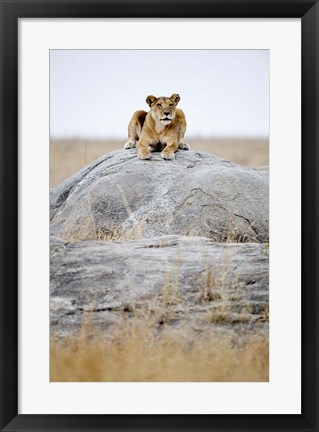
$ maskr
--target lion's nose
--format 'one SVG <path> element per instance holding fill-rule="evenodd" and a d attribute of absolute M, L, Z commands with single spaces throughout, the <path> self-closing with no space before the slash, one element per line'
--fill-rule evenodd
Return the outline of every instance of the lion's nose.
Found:
<path fill-rule="evenodd" d="M 168 116 L 170 113 L 171 112 L 164 112 L 164 115 Z"/>

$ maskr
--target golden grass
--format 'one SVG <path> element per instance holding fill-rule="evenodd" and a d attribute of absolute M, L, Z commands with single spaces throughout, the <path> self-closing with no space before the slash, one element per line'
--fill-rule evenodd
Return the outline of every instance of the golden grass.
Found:
<path fill-rule="evenodd" d="M 181 333 L 172 331 L 171 327 L 164 323 L 160 326 L 152 327 L 144 319 L 134 318 L 125 318 L 119 326 L 106 338 L 102 331 L 87 332 L 86 323 L 79 337 L 71 337 L 61 342 L 52 336 L 50 350 L 50 381 L 59 382 L 264 382 L 268 381 L 268 338 L 264 335 L 257 335 L 242 337 L 235 340 L 229 336 L 218 336 L 212 332 L 206 332 L 191 342 L 188 338 Z"/>
<path fill-rule="evenodd" d="M 131 228 L 127 228 L 123 226 L 117 227 L 113 224 L 107 231 L 102 229 L 98 229 L 96 235 L 94 239 L 98 240 L 107 241 L 119 241 L 138 240 L 143 238 L 143 231 L 144 221 L 141 221 Z"/>
<path fill-rule="evenodd" d="M 122 140 L 91 140 L 59 140 L 50 142 L 50 187 L 56 186 L 92 161 L 111 151 L 122 149 L 126 138 Z M 192 150 L 206 151 L 241 165 L 249 167 L 256 167 L 265 166 L 269 164 L 268 140 L 258 139 L 189 139 L 188 141 Z"/>
<path fill-rule="evenodd" d="M 119 241 L 138 240 L 143 238 L 143 231 L 144 221 L 141 221 L 134 226 L 130 228 L 123 226 L 116 227 L 115 224 L 111 224 L 109 228 L 96 228 L 93 222 L 89 218 L 78 225 L 69 227 L 66 224 L 63 231 L 63 236 L 68 242 L 72 243 L 85 240 L 92 240 L 107 241 L 112 242 Z"/>

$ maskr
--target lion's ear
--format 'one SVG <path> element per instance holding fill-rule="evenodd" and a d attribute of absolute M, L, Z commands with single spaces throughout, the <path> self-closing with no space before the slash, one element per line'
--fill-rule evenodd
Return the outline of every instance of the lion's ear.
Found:
<path fill-rule="evenodd" d="M 175 94 L 175 93 L 171 95 L 170 99 L 177 105 L 180 100 L 180 96 L 179 94 Z"/>
<path fill-rule="evenodd" d="M 147 95 L 146 102 L 151 108 L 152 104 L 158 99 L 155 96 L 151 95 L 149 95 L 148 97 Z"/>

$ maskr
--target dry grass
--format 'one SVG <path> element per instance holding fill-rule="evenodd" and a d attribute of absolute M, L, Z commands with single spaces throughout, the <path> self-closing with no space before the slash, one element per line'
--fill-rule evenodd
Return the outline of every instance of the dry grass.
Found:
<path fill-rule="evenodd" d="M 169 327 L 164 322 L 159 333 L 149 328 L 145 321 L 131 318 L 124 321 L 115 331 L 111 338 L 105 338 L 101 331 L 95 332 L 93 337 L 83 332 L 79 338 L 70 338 L 61 343 L 57 339 L 51 338 L 50 373 L 50 380 L 57 382 L 230 382 L 268 382 L 268 338 L 264 336 L 254 336 L 234 342 L 230 337 L 220 337 L 206 334 L 205 339 L 202 337 L 191 343 L 186 339 L 169 331 Z"/>
<path fill-rule="evenodd" d="M 206 269 L 203 273 L 203 281 L 199 299 L 203 303 L 209 303 L 210 307 L 207 313 L 207 322 L 215 324 L 225 324 L 252 323 L 256 321 L 265 322 L 269 322 L 269 304 L 263 304 L 251 306 L 249 303 L 240 301 L 241 294 L 240 283 L 237 277 L 232 277 L 232 281 L 227 281 L 227 273 L 229 270 L 226 256 L 224 262 L 219 264 L 219 271 L 213 266 L 206 265 Z"/>
<path fill-rule="evenodd" d="M 145 221 L 141 220 L 137 222 L 131 227 L 127 227 L 125 224 L 117 226 L 114 222 L 107 226 L 97 228 L 94 222 L 93 218 L 88 217 L 77 224 L 71 224 L 65 223 L 63 227 L 63 236 L 68 242 L 73 243 L 78 241 L 87 240 L 114 241 L 118 241 L 139 240 L 144 238 L 143 232 L 145 225 Z M 219 235 L 217 239 L 215 234 L 208 233 L 207 237 L 212 238 L 214 241 L 226 243 L 260 243 L 260 241 L 256 235 L 250 235 L 246 234 L 242 235 L 236 234 L 235 230 L 229 225 L 227 232 L 223 235 Z M 195 229 L 188 231 L 187 236 L 201 236 L 202 234 Z M 266 248 L 264 254 L 268 254 Z"/>
<path fill-rule="evenodd" d="M 144 221 L 141 221 L 132 227 L 128 228 L 122 225 L 116 228 L 115 224 L 111 224 L 108 228 L 96 228 L 94 223 L 91 219 L 87 219 L 80 224 L 69 227 L 68 225 L 65 225 L 63 231 L 63 238 L 72 243 L 85 240 L 89 240 L 110 241 L 110 242 L 119 241 L 138 240 L 143 238 L 143 231 Z"/>
<path fill-rule="evenodd" d="M 50 146 L 50 186 L 54 187 L 88 164 L 88 163 L 111 151 L 122 149 L 126 139 L 118 141 L 114 140 L 102 140 L 98 141 L 82 140 L 65 140 L 51 141 Z M 249 167 L 257 167 L 269 165 L 268 140 L 256 139 L 188 139 L 191 149 L 204 151 L 212 153 L 241 165 Z"/>
<path fill-rule="evenodd" d="M 141 221 L 131 228 L 127 228 L 123 226 L 119 228 L 113 224 L 108 230 L 102 229 L 98 229 L 96 235 L 94 239 L 98 240 L 107 241 L 119 241 L 138 240 L 143 238 L 143 231 L 144 221 Z"/>
<path fill-rule="evenodd" d="M 110 330 L 103 330 L 93 324 L 93 316 L 90 312 L 84 313 L 81 329 L 78 336 L 64 339 L 51 338 L 50 363 L 51 381 L 126 382 L 264 382 L 268 381 L 269 367 L 268 336 L 265 331 L 258 332 L 258 327 L 250 327 L 250 331 L 241 326 L 252 318 L 248 303 L 242 305 L 238 303 L 235 311 L 230 304 L 236 305 L 236 299 L 230 298 L 239 287 L 238 283 L 234 282 L 230 290 L 227 286 L 225 273 L 227 266 L 218 273 L 207 266 L 204 272 L 198 302 L 206 304 L 202 312 L 204 317 L 199 331 L 195 330 L 189 320 L 194 319 L 192 314 L 185 315 L 183 303 L 188 301 L 179 291 L 179 255 L 175 261 L 176 270 L 168 275 L 164 282 L 162 292 L 148 301 L 133 305 L 123 303 L 123 308 L 117 311 L 118 319 Z M 268 304 L 264 312 L 264 321 L 268 321 L 269 311 Z M 225 331 L 220 332 L 220 325 L 225 326 Z"/>
<path fill-rule="evenodd" d="M 264 327 L 253 326 L 250 304 L 238 302 L 240 287 L 238 280 L 234 279 L 229 287 L 226 277 L 228 267 L 226 255 L 219 270 L 207 264 L 199 283 L 198 309 L 194 302 L 194 314 L 190 313 L 184 303 L 190 301 L 180 291 L 180 257 L 178 253 L 175 260 L 175 270 L 166 275 L 161 293 L 148 301 L 144 301 L 140 304 L 123 304 L 123 308 L 116 311 L 118 321 L 108 331 L 93 325 L 93 314 L 88 311 L 83 314 L 83 322 L 78 336 L 65 339 L 51 338 L 50 353 L 50 380 L 57 382 L 219 382 L 268 382 L 269 369 L 268 337 L 265 331 L 257 332 Z M 264 311 L 263 322 L 269 321 L 268 304 Z"/>

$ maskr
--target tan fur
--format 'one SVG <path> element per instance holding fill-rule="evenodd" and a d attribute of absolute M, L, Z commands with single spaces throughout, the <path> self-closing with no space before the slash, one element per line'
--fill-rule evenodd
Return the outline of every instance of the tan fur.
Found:
<path fill-rule="evenodd" d="M 165 159 L 173 159 L 178 148 L 188 150 L 190 146 L 183 141 L 187 125 L 185 116 L 182 110 L 176 108 L 180 98 L 179 94 L 174 94 L 169 97 L 161 97 L 157 98 L 151 95 L 146 98 L 146 101 L 150 107 L 150 111 L 136 111 L 133 115 L 128 127 L 128 141 L 124 144 L 126 149 L 137 147 L 139 159 L 150 159 L 151 151 L 162 150 L 161 156 Z"/>

